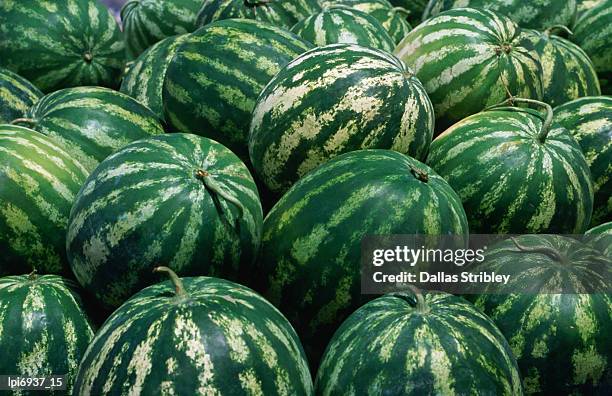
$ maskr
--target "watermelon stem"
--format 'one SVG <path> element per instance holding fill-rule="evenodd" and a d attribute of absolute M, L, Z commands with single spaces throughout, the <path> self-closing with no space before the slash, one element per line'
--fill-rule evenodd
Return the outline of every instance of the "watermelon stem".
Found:
<path fill-rule="evenodd" d="M 412 165 L 410 165 L 411 173 L 420 181 L 426 183 L 430 180 L 429 179 L 428 173 Z"/>
<path fill-rule="evenodd" d="M 523 103 L 536 105 L 544 107 L 546 111 L 546 116 L 543 122 L 542 127 L 537 137 L 540 144 L 545 142 L 551 127 L 553 119 L 553 111 L 552 107 L 548 104 L 544 102 L 532 99 L 514 97 L 512 96 L 500 103 L 487 107 L 484 111 L 490 110 L 508 105 L 515 106 L 515 103 Z"/>
<path fill-rule="evenodd" d="M 404 7 L 396 6 L 397 7 L 393 7 L 391 10 L 396 12 L 397 13 L 403 14 L 406 18 L 410 16 L 411 14 L 411 12 L 405 8 Z"/>
<path fill-rule="evenodd" d="M 26 126 L 32 126 L 36 125 L 36 121 L 34 119 L 30 118 L 18 118 L 11 121 L 11 125 L 26 124 Z"/>
<path fill-rule="evenodd" d="M 519 251 L 527 253 L 541 253 L 546 255 L 552 259 L 558 262 L 565 263 L 566 259 L 556 250 L 550 247 L 545 246 L 535 247 L 527 247 L 522 245 L 513 237 L 510 238 L 515 245 Z"/>
<path fill-rule="evenodd" d="M 567 26 L 563 25 L 553 25 L 544 30 L 544 35 L 545 33 L 548 37 L 552 32 L 554 30 L 562 30 L 569 35 L 573 35 L 573 33 Z"/>
<path fill-rule="evenodd" d="M 33 268 L 31 272 L 28 275 L 28 280 L 30 281 L 34 281 L 38 277 L 37 270 L 36 268 Z"/>
<path fill-rule="evenodd" d="M 241 202 L 235 197 L 231 195 L 224 191 L 216 181 L 212 178 L 210 173 L 202 169 L 198 169 L 195 174 L 203 183 L 207 189 L 208 189 L 225 200 L 231 203 L 237 207 L 240 213 L 241 218 L 244 214 L 245 210 Z M 238 223 L 238 220 L 235 222 Z"/>
<path fill-rule="evenodd" d="M 91 63 L 93 59 L 93 55 L 89 52 L 85 52 L 83 55 L 84 60 L 88 63 Z"/>
<path fill-rule="evenodd" d="M 171 269 L 165 266 L 159 266 L 154 268 L 153 272 L 158 273 L 166 273 L 169 277 L 171 281 L 175 288 L 176 294 L 177 297 L 184 296 L 188 295 L 181 280 L 175 272 Z"/>
<path fill-rule="evenodd" d="M 417 312 L 421 313 L 425 313 L 429 312 L 429 307 L 424 298 L 424 296 L 421 290 L 417 287 L 413 285 L 409 284 L 406 286 L 411 290 L 415 297 L 416 301 L 416 305 L 415 307 Z"/>

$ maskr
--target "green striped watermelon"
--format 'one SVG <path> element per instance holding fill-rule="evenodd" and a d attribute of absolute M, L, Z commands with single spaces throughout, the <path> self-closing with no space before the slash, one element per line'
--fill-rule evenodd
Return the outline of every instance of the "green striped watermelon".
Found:
<path fill-rule="evenodd" d="M 257 20 L 288 29 L 298 22 L 314 13 L 318 12 L 321 8 L 317 0 L 207 0 L 203 4 L 197 16 L 197 22 L 198 26 L 203 26 L 218 20 L 237 18 L 244 18 Z"/>
<path fill-rule="evenodd" d="M 585 233 L 587 236 L 586 241 L 600 251 L 606 256 L 612 260 L 612 221 L 605 223 L 598 226 L 592 228 Z"/>
<path fill-rule="evenodd" d="M 409 13 L 408 11 L 400 7 L 393 7 L 388 0 L 328 0 L 326 4 L 341 5 L 348 6 L 366 13 L 377 19 L 393 39 L 395 43 L 399 43 L 408 33 L 412 28 L 406 19 Z"/>
<path fill-rule="evenodd" d="M 163 88 L 168 66 L 174 57 L 181 44 L 189 38 L 188 34 L 176 36 L 167 38 L 155 44 L 141 54 L 131 65 L 122 81 L 120 91 L 132 97 L 152 110 L 160 120 L 165 120 L 163 100 Z"/>
<path fill-rule="evenodd" d="M 427 162 L 436 172 L 446 179 L 461 198 L 468 217 L 471 233 L 583 233 L 589 225 L 593 203 L 593 188 L 587 163 L 579 146 L 568 131 L 557 123 L 552 123 L 552 110 L 549 105 L 537 102 L 547 108 L 546 115 L 531 109 L 507 107 L 479 113 L 465 119 L 451 127 L 432 142 Z M 518 104 L 526 100 L 514 99 Z"/>
<path fill-rule="evenodd" d="M 406 153 L 418 159 L 424 159 L 433 135 L 434 123 L 433 108 L 422 85 L 409 69 L 398 59 L 384 51 L 346 44 L 336 44 L 314 49 L 302 55 L 286 66 L 265 88 L 258 99 L 252 118 L 249 147 L 251 162 L 260 177 L 272 191 L 281 192 L 286 190 L 306 173 L 335 156 L 350 151 L 368 148 L 384 148 Z"/>
<path fill-rule="evenodd" d="M 590 273 L 595 261 L 605 263 L 606 259 L 595 251 L 574 239 L 556 235 L 526 235 L 491 246 L 485 255 L 485 262 L 473 269 L 511 274 L 510 282 L 504 287 L 511 292 L 527 286 L 530 292 L 521 294 L 500 294 L 499 288 L 491 289 L 494 293 L 477 296 L 475 304 L 494 321 L 509 342 L 518 362 L 527 394 L 576 395 L 605 394 L 612 386 L 612 340 L 610 336 L 612 325 L 612 299 L 610 294 L 599 293 L 589 294 L 552 294 L 545 291 L 558 291 L 557 282 L 565 282 L 565 290 L 584 290 L 588 282 L 593 279 Z M 602 278 L 597 278 L 600 290 L 609 287 Z M 610 260 L 607 260 L 608 272 L 605 276 L 609 279 Z"/>
<path fill-rule="evenodd" d="M 104 5 L 95 0 L 71 0 L 57 1 L 35 0 L 8 0 L 0 2 L 0 66 L 7 68 L 28 79 L 44 92 L 50 92 L 61 88 L 84 85 L 118 86 L 119 80 L 124 64 L 124 46 L 122 34 L 114 18 Z"/>
<path fill-rule="evenodd" d="M 570 26 L 576 14 L 576 0 L 540 0 L 536 1 L 516 0 L 430 0 L 429 4 L 424 12 L 423 18 L 426 19 L 448 10 L 463 7 L 467 7 L 488 9 L 508 16 L 521 26 L 524 27 L 541 30 L 556 25 Z"/>
<path fill-rule="evenodd" d="M 425 165 L 405 155 L 389 150 L 360 150 L 341 155 L 312 171 L 299 181 L 283 196 L 266 217 L 258 266 L 257 288 L 288 317 L 300 335 L 312 365 L 316 366 L 326 344 L 342 321 L 367 299 L 360 292 L 360 240 L 367 235 L 408 234 L 455 234 L 467 238 L 468 229 L 466 217 L 458 196 L 443 179 Z"/>
<path fill-rule="evenodd" d="M 594 206 L 591 224 L 593 226 L 612 220 L 612 98 L 607 96 L 587 97 L 575 100 L 555 108 L 555 121 L 569 130 L 580 145 L 589 165 L 594 185 Z"/>
<path fill-rule="evenodd" d="M 0 275 L 30 273 L 34 267 L 42 273 L 69 273 L 65 251 L 65 237 L 71 206 L 81 186 L 86 178 L 87 170 L 51 139 L 37 132 L 18 126 L 0 125 L 0 238 Z"/>
<path fill-rule="evenodd" d="M 196 275 L 207 274 L 238 279 L 249 276 L 248 272 L 260 244 L 262 221 L 262 211 L 256 187 L 246 166 L 227 148 L 210 139 L 188 134 L 165 134 L 131 143 L 102 162 L 89 177 L 79 193 L 71 213 L 66 245 L 71 267 L 78 281 L 105 307 L 117 307 L 135 292 L 155 282 L 150 269 L 163 262 L 182 275 Z"/>
<path fill-rule="evenodd" d="M 202 5 L 203 0 L 175 0 L 171 1 L 161 0 L 129 0 L 121 10 L 121 15 L 125 36 L 126 49 L 129 57 L 135 58 L 152 45 L 167 37 L 192 32 L 197 29 L 196 16 Z"/>
<path fill-rule="evenodd" d="M 74 158 L 89 171 L 93 170 L 102 160 L 112 153 L 133 141 L 165 132 L 154 114 L 147 108 L 128 96 L 106 88 L 94 87 L 78 87 L 64 89 L 45 96 L 26 113 L 25 118 L 15 120 L 13 123 L 31 128 L 52 138 Z"/>
<path fill-rule="evenodd" d="M 357 395 L 501 395 L 513 396 L 522 395 L 522 388 L 516 361 L 506 340 L 491 320 L 462 298 L 444 293 L 422 293 L 398 292 L 381 297 L 366 304 L 353 313 L 337 331 L 328 346 L 317 374 L 316 393 L 323 396 L 351 393 Z"/>
<path fill-rule="evenodd" d="M 308 367 L 300 341 L 288 321 L 267 301 L 246 287 L 221 279 L 202 277 L 180 279 L 172 272 L 172 282 L 163 282 L 140 291 L 123 305 L 105 322 L 85 354 L 76 379 L 73 395 L 80 396 L 115 394 L 144 395 L 164 394 L 171 395 L 311 395 L 313 386 Z M 158 272 L 168 269 L 158 268 Z"/>
<path fill-rule="evenodd" d="M 585 12 L 589 10 L 596 5 L 605 0 L 577 0 L 577 18 L 578 18 Z"/>
<path fill-rule="evenodd" d="M 610 49 L 612 46 L 612 0 L 602 0 L 580 16 L 573 28 L 574 33 L 571 37 L 572 41 L 582 48 L 588 55 L 592 61 L 599 76 L 603 94 L 612 94 L 612 52 Z"/>
<path fill-rule="evenodd" d="M 422 20 L 422 16 L 428 4 L 428 0 L 389 0 L 392 5 L 400 7 L 408 11 L 408 19 L 409 23 L 413 26 L 420 24 Z"/>
<path fill-rule="evenodd" d="M 18 75 L 6 69 L 0 68 L 0 124 L 8 123 L 17 118 L 23 117 L 28 109 L 41 98 L 43 94 L 33 85 L 29 81 Z"/>
<path fill-rule="evenodd" d="M 396 49 L 395 54 L 415 70 L 417 76 L 425 87 L 434 105 L 438 128 L 442 130 L 460 120 L 506 98 L 509 92 L 516 96 L 537 99 L 542 99 L 542 69 L 540 61 L 528 36 L 509 19 L 490 11 L 465 8 L 448 11 L 423 23 L 412 30 Z"/>
<path fill-rule="evenodd" d="M 94 331 L 85 313 L 74 282 L 55 275 L 37 275 L 33 273 L 28 276 L 9 276 L 0 278 L 0 349 L 4 357 L 0 360 L 0 373 L 7 375 L 37 377 L 56 375 L 65 375 L 64 379 L 69 393 L 72 388 L 79 363 L 94 335 Z M 20 395 L 25 393 L 15 391 L 14 395 Z M 27 394 L 36 394 L 41 392 L 25 392 Z"/>
<path fill-rule="evenodd" d="M 321 12 L 312 15 L 293 26 L 291 31 L 311 43 L 317 46 L 339 43 L 349 43 L 379 49 L 390 52 L 395 48 L 395 42 L 376 18 L 356 9 L 340 5 L 325 7 Z"/>
<path fill-rule="evenodd" d="M 528 31 L 533 41 L 540 58 L 543 69 L 543 101 L 554 107 L 578 98 L 586 96 L 595 96 L 601 94 L 598 78 L 592 63 L 584 51 L 572 42 L 553 34 L 548 30 L 542 33 L 532 30 Z"/>
<path fill-rule="evenodd" d="M 212 138 L 227 146 L 248 163 L 248 133 L 251 114 L 258 96 L 264 87 L 280 69 L 312 46 L 290 32 L 264 23 L 246 19 L 230 19 L 212 23 L 187 36 L 177 49 L 167 67 L 162 94 L 165 117 L 169 124 L 178 131 L 199 134 Z"/>

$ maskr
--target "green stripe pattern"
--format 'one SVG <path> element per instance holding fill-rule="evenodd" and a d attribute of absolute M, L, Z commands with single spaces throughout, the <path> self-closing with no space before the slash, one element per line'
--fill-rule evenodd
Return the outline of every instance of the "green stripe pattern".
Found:
<path fill-rule="evenodd" d="M 586 240 L 594 247 L 601 252 L 610 259 L 612 259 L 612 221 L 604 223 L 592 228 L 585 233 L 587 235 Z"/>
<path fill-rule="evenodd" d="M 523 27 L 541 30 L 556 25 L 570 26 L 574 19 L 576 12 L 576 0 L 539 0 L 535 1 L 515 0 L 430 0 L 429 4 L 424 12 L 423 18 L 426 19 L 448 10 L 463 7 L 467 7 L 487 9 L 507 16 Z"/>
<path fill-rule="evenodd" d="M 326 3 L 330 5 L 344 5 L 358 10 L 364 12 L 378 20 L 393 39 L 395 43 L 399 43 L 408 33 L 412 29 L 406 18 L 409 12 L 399 7 L 393 7 L 388 0 L 331 0 Z"/>
<path fill-rule="evenodd" d="M 577 18 L 578 18 L 584 13 L 589 10 L 596 5 L 605 0 L 577 0 Z"/>
<path fill-rule="evenodd" d="M 555 108 L 555 120 L 569 131 L 579 143 L 585 156 L 590 169 L 594 187 L 594 206 L 591 227 L 612 220 L 612 98 L 607 96 L 581 98 Z"/>
<path fill-rule="evenodd" d="M 338 5 L 327 7 L 320 12 L 312 15 L 293 26 L 291 31 L 316 46 L 323 46 L 338 43 L 349 43 L 383 50 L 389 52 L 393 51 L 395 44 L 394 40 L 376 18 L 356 9 Z"/>
<path fill-rule="evenodd" d="M 65 238 L 70 210 L 76 196 L 87 175 L 87 170 L 51 139 L 35 131 L 18 126 L 2 125 L 0 129 L 0 250 L 2 254 L 0 258 L 0 275 L 12 275 L 30 273 L 34 267 L 41 273 L 69 273 L 65 251 Z"/>
<path fill-rule="evenodd" d="M 123 69 L 125 52 L 122 32 L 115 20 L 105 6 L 96 0 L 69 0 L 59 1 L 37 0 L 5 0 L 0 3 L 0 66 L 11 70 L 26 78 L 44 92 L 48 93 L 61 88 L 86 85 L 107 86 L 113 88 L 119 86 L 119 77 Z"/>
<path fill-rule="evenodd" d="M 167 38 L 155 44 L 142 53 L 131 65 L 122 81 L 120 89 L 121 92 L 130 96 L 153 111 L 160 120 L 165 120 L 163 101 L 163 88 L 168 66 L 174 57 L 181 44 L 190 37 L 186 34 Z"/>
<path fill-rule="evenodd" d="M 89 177 L 80 191 L 71 213 L 66 245 L 71 267 L 77 279 L 103 306 L 115 308 L 140 289 L 155 282 L 151 269 L 162 263 L 182 275 L 219 275 L 237 279 L 246 276 L 259 247 L 263 220 L 260 202 L 254 182 L 245 165 L 229 150 L 215 141 L 189 134 L 166 134 L 133 142 L 104 160 Z"/>
<path fill-rule="evenodd" d="M 197 29 L 196 20 L 197 14 L 202 4 L 202 0 L 175 0 L 171 1 L 159 0 L 131 0 L 126 3 L 121 10 L 121 18 L 124 30 L 127 54 L 131 58 L 135 58 L 154 44 L 168 37 L 192 32 Z"/>
<path fill-rule="evenodd" d="M 323 396 L 347 394 L 369 395 L 499 395 L 514 396 L 523 395 L 517 364 L 506 340 L 491 320 L 462 298 L 444 293 L 426 293 L 423 302 L 418 301 L 413 293 L 403 292 L 386 295 L 370 302 L 357 310 L 343 323 L 330 342 L 317 374 L 316 393 Z"/>
<path fill-rule="evenodd" d="M 94 332 L 84 311 L 75 283 L 55 275 L 38 276 L 33 274 L 29 276 L 11 276 L 0 278 L 0 349 L 4 355 L 0 362 L 0 372 L 23 376 L 36 377 L 55 375 L 64 375 L 68 391 L 71 391 L 79 363 L 94 335 Z M 15 396 L 25 393 L 16 391 Z"/>
<path fill-rule="evenodd" d="M 288 29 L 303 19 L 319 11 L 321 8 L 317 0 L 266 1 L 258 0 L 206 0 L 202 6 L 197 17 L 197 22 L 198 26 L 204 26 L 215 21 L 219 20 L 235 18 L 244 18 L 257 20 Z"/>
<path fill-rule="evenodd" d="M 365 297 L 360 294 L 360 267 L 361 239 L 367 235 L 408 234 L 452 234 L 467 237 L 468 230 L 466 216 L 457 195 L 444 180 L 424 164 L 400 153 L 388 150 L 361 150 L 340 155 L 309 173 L 292 187 L 271 210 L 265 220 L 258 274 L 261 284 L 256 287 L 289 318 L 300 336 L 312 364 L 316 366 L 327 342 L 344 319 L 364 302 Z"/>
<path fill-rule="evenodd" d="M 510 274 L 511 278 L 506 288 L 509 292 L 529 285 L 530 293 L 512 294 L 484 294 L 476 297 L 475 304 L 494 321 L 508 341 L 518 362 L 526 394 L 584 395 L 603 394 L 612 387 L 612 341 L 609 336 L 612 324 L 612 297 L 605 293 L 581 294 L 554 294 L 545 292 L 557 282 L 567 281 L 567 290 L 584 291 L 587 281 L 592 278 L 588 274 L 595 260 L 606 262 L 605 258 L 574 239 L 556 235 L 525 235 L 515 239 L 521 246 L 522 251 L 511 241 L 506 240 L 490 248 L 485 255 L 485 262 L 475 269 Z M 597 278 L 601 284 L 599 290 L 606 286 L 604 280 Z M 610 268 L 609 258 L 606 265 Z M 553 258 L 556 253 L 560 258 Z"/>
<path fill-rule="evenodd" d="M 428 4 L 428 0 L 389 0 L 392 5 L 405 9 L 408 13 L 408 19 L 409 23 L 413 26 L 420 24 L 422 20 L 422 16 Z"/>
<path fill-rule="evenodd" d="M 79 87 L 64 89 L 45 96 L 27 112 L 26 119 L 18 124 L 29 127 L 52 138 L 90 172 L 109 155 L 133 141 L 153 135 L 164 133 L 163 128 L 154 114 L 147 108 L 128 96 L 106 88 L 94 87 Z"/>
<path fill-rule="evenodd" d="M 418 159 L 424 159 L 433 135 L 434 123 L 433 107 L 422 85 L 402 61 L 383 51 L 349 44 L 336 44 L 314 49 L 302 55 L 289 64 L 265 87 L 258 100 L 252 117 L 249 147 L 251 161 L 260 178 L 272 191 L 279 192 L 285 191 L 300 178 L 319 165 L 340 154 L 358 149 L 375 148 L 391 149 L 408 154 Z"/>
<path fill-rule="evenodd" d="M 612 95 L 612 52 L 610 49 L 612 46 L 612 0 L 602 0 L 580 16 L 573 28 L 574 33 L 570 39 L 583 49 L 588 55 L 592 61 L 599 76 L 603 94 Z"/>
<path fill-rule="evenodd" d="M 487 10 L 463 8 L 451 10 L 429 20 L 416 27 L 396 48 L 395 54 L 415 70 L 417 76 L 425 87 L 434 105 L 438 129 L 442 130 L 460 120 L 506 98 L 509 92 L 515 96 L 536 99 L 542 99 L 542 67 L 533 45 L 525 34 L 508 18 Z"/>
<path fill-rule="evenodd" d="M 0 124 L 9 123 L 15 119 L 23 117 L 28 109 L 42 97 L 43 95 L 32 83 L 20 76 L 6 69 L 0 68 Z"/>
<path fill-rule="evenodd" d="M 313 386 L 304 353 L 297 335 L 285 318 L 271 304 L 248 288 L 222 279 L 198 277 L 181 279 L 186 294 L 177 296 L 170 282 L 164 282 L 144 289 L 119 308 L 106 322 L 100 330 L 83 358 L 75 383 L 74 395 L 80 396 L 121 394 L 142 395 L 164 394 L 173 395 L 286 395 L 311 396 Z"/>
<path fill-rule="evenodd" d="M 174 130 L 207 136 L 222 143 L 248 163 L 248 134 L 251 115 L 258 96 L 266 84 L 288 63 L 299 55 L 311 48 L 309 44 L 288 31 L 257 21 L 245 19 L 231 19 L 212 23 L 200 29 L 184 40 L 168 66 L 163 91 L 163 101 L 166 118 Z"/>
<path fill-rule="evenodd" d="M 554 122 L 544 141 L 540 140 L 543 128 L 543 114 L 532 109 L 502 108 L 477 114 L 463 120 L 447 130 L 432 142 L 427 162 L 435 171 L 445 178 L 461 198 L 468 217 L 471 233 L 583 233 L 589 225 L 593 202 L 593 189 L 588 166 L 579 146 L 569 132 Z"/>
<path fill-rule="evenodd" d="M 554 107 L 578 98 L 586 96 L 596 96 L 601 94 L 598 78 L 591 60 L 581 48 L 564 38 L 545 32 L 529 31 L 539 56 L 543 69 L 543 101 Z"/>

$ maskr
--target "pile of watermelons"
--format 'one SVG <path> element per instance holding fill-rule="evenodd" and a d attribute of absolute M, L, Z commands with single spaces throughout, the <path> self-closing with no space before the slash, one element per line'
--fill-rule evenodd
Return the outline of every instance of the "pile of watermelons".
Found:
<path fill-rule="evenodd" d="M 584 293 L 588 287 L 609 290 L 612 228 L 612 96 L 612 39 L 612 0 L 390 0 L 131 0 L 121 9 L 121 26 L 98 0 L 0 0 L 0 374 L 25 376 L 66 375 L 67 392 L 76 395 L 522 395 L 609 395 L 612 391 L 612 295 Z M 488 251 L 485 262 L 515 273 L 515 280 L 545 287 L 549 281 L 566 277 L 576 293 L 483 295 L 467 299 L 446 293 L 405 291 L 373 299 L 360 293 L 360 240 L 366 235 L 402 234 L 459 235 L 467 242 L 470 234 L 523 234 Z M 603 277 L 579 276 L 594 262 L 607 262 Z M 557 234 L 598 234 L 591 244 Z"/>

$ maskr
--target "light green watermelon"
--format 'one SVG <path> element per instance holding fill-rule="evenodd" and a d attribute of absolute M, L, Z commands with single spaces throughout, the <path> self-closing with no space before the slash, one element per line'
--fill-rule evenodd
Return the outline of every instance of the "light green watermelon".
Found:
<path fill-rule="evenodd" d="M 114 312 L 99 331 L 84 356 L 77 375 L 73 395 L 80 396 L 111 394 L 150 395 L 160 394 L 179 395 L 284 395 L 311 396 L 313 391 L 312 381 L 302 347 L 296 333 L 282 314 L 263 298 L 244 286 L 217 278 L 199 277 L 180 279 L 171 272 L 171 282 L 166 281 L 140 291 Z M 158 272 L 169 271 L 161 267 Z"/>
<path fill-rule="evenodd" d="M 262 227 L 262 209 L 254 182 L 246 166 L 228 149 L 215 141 L 194 135 L 177 133 L 161 135 L 134 142 L 105 159 L 88 178 L 80 191 L 72 210 L 66 240 L 67 254 L 76 279 L 106 308 L 117 308 L 133 294 L 156 281 L 150 270 L 161 262 L 182 275 L 201 275 L 206 274 L 237 279 L 248 278 L 259 247 Z"/>
<path fill-rule="evenodd" d="M 540 102 L 535 102 L 545 108 L 545 112 L 522 108 L 508 107 L 496 108 L 473 115 L 452 126 L 432 142 L 427 162 L 436 172 L 446 179 L 461 198 L 468 217 L 471 233 L 584 233 L 590 222 L 593 205 L 593 187 L 587 162 L 578 144 L 567 129 L 552 121 L 553 113 L 551 107 Z M 520 105 L 525 100 L 515 99 Z"/>
<path fill-rule="evenodd" d="M 8 68 L 29 80 L 46 94 L 61 88 L 86 85 L 107 86 L 113 88 L 119 86 L 119 78 L 124 66 L 125 51 L 122 33 L 114 18 L 104 5 L 96 0 L 70 0 L 58 1 L 36 0 L 8 0 L 0 2 L 0 67 Z"/>
<path fill-rule="evenodd" d="M 324 8 L 321 12 L 312 15 L 293 26 L 291 31 L 316 46 L 322 46 L 339 43 L 356 44 L 367 47 L 375 48 L 389 52 L 393 51 L 395 44 L 394 40 L 376 18 L 356 9 L 340 5 L 335 5 Z"/>
<path fill-rule="evenodd" d="M 251 162 L 259 176 L 273 192 L 284 192 L 301 177 L 319 165 L 340 154 L 358 149 L 377 148 L 392 149 L 422 160 L 426 156 L 434 129 L 434 114 L 432 105 L 422 85 L 412 72 L 402 61 L 383 51 L 347 44 L 336 44 L 314 49 L 297 58 L 278 73 L 260 95 L 254 110 L 250 130 L 249 146 Z"/>
<path fill-rule="evenodd" d="M 0 276 L 29 273 L 35 268 L 41 273 L 70 274 L 65 249 L 65 238 L 71 206 L 87 175 L 87 171 L 83 166 L 52 139 L 32 130 L 23 127 L 7 125 L 0 125 L 0 253 Z"/>
<path fill-rule="evenodd" d="M 516 24 L 506 17 L 488 10 L 463 8 L 448 11 L 424 22 L 409 33 L 396 48 L 395 54 L 414 70 L 417 76 L 425 87 L 434 105 L 437 126 L 440 131 L 465 117 L 476 113 L 507 98 L 509 94 L 520 97 L 535 99 L 541 99 L 543 94 L 542 77 L 543 73 L 540 61 L 533 44 L 528 37 Z"/>
<path fill-rule="evenodd" d="M 94 87 L 79 87 L 64 89 L 45 96 L 34 106 L 29 109 L 24 118 L 15 123 L 26 126 L 52 138 L 74 158 L 89 171 L 93 171 L 96 166 L 109 155 L 133 141 L 165 132 L 156 116 L 147 108 L 127 95 L 106 88 Z"/>
<path fill-rule="evenodd" d="M 581 98 L 565 104 L 554 109 L 554 119 L 571 133 L 580 145 L 590 169 L 594 188 L 594 206 L 591 227 L 602 223 L 612 221 L 612 97 L 606 96 Z"/>
<path fill-rule="evenodd" d="M 316 367 L 326 344 L 343 320 L 369 298 L 361 292 L 360 264 L 361 240 L 366 235 L 409 234 L 425 234 L 432 235 L 451 234 L 467 240 L 468 230 L 466 216 L 458 196 L 443 179 L 425 165 L 405 155 L 389 150 L 361 150 L 340 155 L 309 173 L 294 185 L 272 209 L 266 218 L 257 270 L 258 276 L 250 282 L 287 316 L 300 335 L 312 366 Z"/>
<path fill-rule="evenodd" d="M 0 362 L 0 373 L 9 373 L 14 377 L 18 376 L 39 378 L 45 376 L 62 375 L 68 394 L 72 389 L 79 363 L 94 335 L 94 331 L 84 310 L 77 286 L 74 282 L 55 275 L 37 275 L 33 273 L 27 276 L 7 276 L 0 279 L 0 349 L 4 355 Z M 21 392 L 14 392 L 15 395 L 30 394 L 59 394 L 65 392 Z M 52 385 L 48 379 L 46 385 Z"/>
<path fill-rule="evenodd" d="M 522 395 L 521 381 L 516 361 L 506 340 L 491 320 L 462 298 L 444 293 L 398 292 L 383 296 L 364 305 L 345 320 L 328 345 L 316 378 L 316 393 L 323 396 L 350 393 L 357 395 Z"/>
<path fill-rule="evenodd" d="M 124 30 L 126 47 L 129 57 L 135 58 L 151 46 L 167 37 L 193 32 L 197 28 L 196 17 L 203 3 L 203 0 L 175 0 L 171 1 L 161 0 L 130 0 L 121 8 L 121 18 Z"/>
<path fill-rule="evenodd" d="M 28 109 L 42 97 L 43 95 L 32 83 L 20 76 L 6 69 L 0 68 L 0 124 L 9 123 L 15 119 L 23 117 Z"/>

